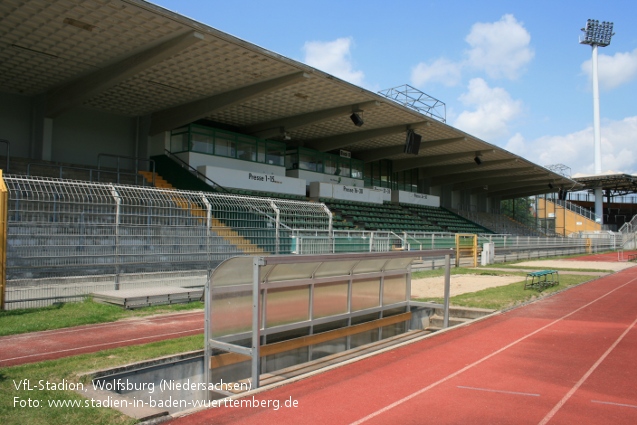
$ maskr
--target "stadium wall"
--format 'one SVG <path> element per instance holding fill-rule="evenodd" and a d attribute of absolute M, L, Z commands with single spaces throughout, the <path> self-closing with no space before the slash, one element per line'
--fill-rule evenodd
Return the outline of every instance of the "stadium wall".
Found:
<path fill-rule="evenodd" d="M 6 139 L 11 142 L 11 155 L 23 157 L 29 157 L 31 140 L 31 121 L 29 118 L 32 112 L 32 101 L 29 97 L 4 93 L 0 93 L 0 127 L 2 130 L 0 138 Z M 4 155 L 4 149 L 1 154 Z"/>
<path fill-rule="evenodd" d="M 0 127 L 2 131 L 0 138 L 9 140 L 10 144 L 11 156 L 94 166 L 97 165 L 97 154 L 102 153 L 130 156 L 148 156 L 148 150 L 144 146 L 148 144 L 148 137 L 138 138 L 141 120 L 136 117 L 130 117 L 100 112 L 84 108 L 75 108 L 54 119 L 44 119 L 38 112 L 38 98 L 4 93 L 0 93 Z M 137 140 L 142 140 L 138 147 Z"/>
<path fill-rule="evenodd" d="M 602 230 L 601 226 L 602 225 L 552 202 L 548 201 L 543 198 L 538 198 L 538 217 L 542 219 L 549 219 L 551 218 L 555 220 L 555 229 L 557 233 L 566 236 L 574 233 L 587 232 L 598 232 Z"/>
<path fill-rule="evenodd" d="M 136 156 L 135 137 L 136 119 L 83 109 L 75 109 L 55 119 L 53 123 L 53 132 L 52 155 L 51 160 L 76 164 L 97 165 L 97 158 L 100 153 L 129 156 Z"/>

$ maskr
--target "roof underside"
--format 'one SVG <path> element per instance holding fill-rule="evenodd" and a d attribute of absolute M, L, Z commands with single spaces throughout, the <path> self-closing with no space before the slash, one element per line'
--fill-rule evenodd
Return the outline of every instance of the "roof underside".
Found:
<path fill-rule="evenodd" d="M 0 5 L 0 91 L 46 98 L 46 116 L 54 118 L 74 107 L 85 107 L 119 115 L 151 117 L 150 134 L 156 134 L 202 119 L 225 125 L 239 132 L 273 140 L 284 140 L 284 133 L 291 139 L 285 143 L 327 151 L 345 149 L 366 162 L 386 158 L 394 160 L 394 170 L 421 169 L 421 175 L 430 178 L 432 185 L 452 184 L 454 190 L 468 190 L 504 199 L 575 188 L 576 182 L 382 96 L 351 84 L 318 70 L 279 55 L 147 2 L 136 0 L 3 0 Z M 418 155 L 403 154 L 406 133 L 411 128 L 423 137 Z M 357 111 L 364 121 L 364 126 L 356 127 L 348 117 Z M 474 161 L 477 155 L 481 161 L 480 166 Z"/>
<path fill-rule="evenodd" d="M 609 193 L 613 196 L 620 196 L 633 193 L 637 193 L 637 176 L 626 174 L 607 174 L 605 175 L 598 175 L 577 177 L 573 179 L 583 185 L 583 189 L 588 190 L 592 190 L 597 188 L 601 188 Z"/>

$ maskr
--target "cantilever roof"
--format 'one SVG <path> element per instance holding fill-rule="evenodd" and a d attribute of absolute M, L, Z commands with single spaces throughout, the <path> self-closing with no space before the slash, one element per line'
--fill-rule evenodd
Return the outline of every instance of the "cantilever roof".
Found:
<path fill-rule="evenodd" d="M 601 188 L 605 190 L 610 191 L 612 195 L 624 195 L 632 193 L 637 193 L 637 175 L 624 174 L 618 173 L 616 174 L 607 174 L 586 176 L 574 177 L 574 180 L 583 185 L 583 189 L 590 189 Z"/>
<path fill-rule="evenodd" d="M 395 170 L 420 168 L 422 176 L 431 177 L 432 185 L 452 183 L 455 191 L 463 189 L 505 198 L 544 193 L 577 186 L 576 182 L 410 108 L 299 62 L 287 58 L 145 1 L 137 0 L 3 0 L 0 5 L 0 91 L 30 96 L 46 95 L 46 116 L 54 118 L 75 107 L 84 107 L 127 116 L 147 116 L 151 117 L 150 134 L 157 134 L 202 118 L 223 124 L 239 132 L 276 140 L 284 140 L 284 132 L 290 139 L 289 144 L 307 146 L 322 151 L 344 149 L 352 152 L 353 157 L 369 161 L 384 158 L 393 159 Z M 423 136 L 421 148 L 417 156 L 402 153 L 408 128 Z M 364 118 L 364 126 L 355 127 L 348 116 L 358 110 Z M 481 166 L 473 162 L 477 154 L 482 160 Z"/>

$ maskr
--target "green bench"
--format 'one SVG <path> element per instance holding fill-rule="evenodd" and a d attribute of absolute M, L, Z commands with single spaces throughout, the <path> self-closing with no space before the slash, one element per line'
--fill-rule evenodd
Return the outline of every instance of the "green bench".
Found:
<path fill-rule="evenodd" d="M 544 270 L 540 271 L 536 271 L 527 273 L 525 281 L 524 289 L 536 289 L 541 290 L 546 287 L 557 285 L 559 284 L 559 274 L 557 270 Z"/>

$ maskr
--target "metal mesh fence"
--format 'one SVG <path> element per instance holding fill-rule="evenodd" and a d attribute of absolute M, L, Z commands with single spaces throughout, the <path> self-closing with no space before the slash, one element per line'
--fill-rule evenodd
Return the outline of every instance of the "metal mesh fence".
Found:
<path fill-rule="evenodd" d="M 401 250 L 405 249 L 403 240 L 400 236 L 388 231 L 373 231 L 341 230 L 337 231 L 321 230 L 295 230 L 291 232 L 291 253 L 296 254 L 352 253 L 359 252 L 385 252 L 393 250 Z"/>
<path fill-rule="evenodd" d="M 210 193 L 178 191 L 131 186 L 15 176 L 4 176 L 9 193 L 7 245 L 7 308 L 31 307 L 79 299 L 94 291 L 110 289 L 127 289 L 146 286 L 204 286 L 207 272 L 229 257 L 251 253 L 265 254 L 291 253 L 291 226 L 300 219 L 316 227 L 329 228 L 330 214 L 323 204 Z"/>
<path fill-rule="evenodd" d="M 212 269 L 227 258 L 244 255 L 343 253 L 409 250 L 451 249 L 455 247 L 455 233 L 396 233 L 385 231 L 332 230 L 332 213 L 321 203 L 210 193 L 169 190 L 144 187 L 19 176 L 4 176 L 8 194 L 5 309 L 42 306 L 58 301 L 79 300 L 94 291 L 162 286 L 202 287 Z M 504 235 L 480 235 L 478 245 L 489 241 L 509 259 L 582 252 L 616 248 L 620 243 L 605 236 L 580 238 L 541 238 Z"/>

